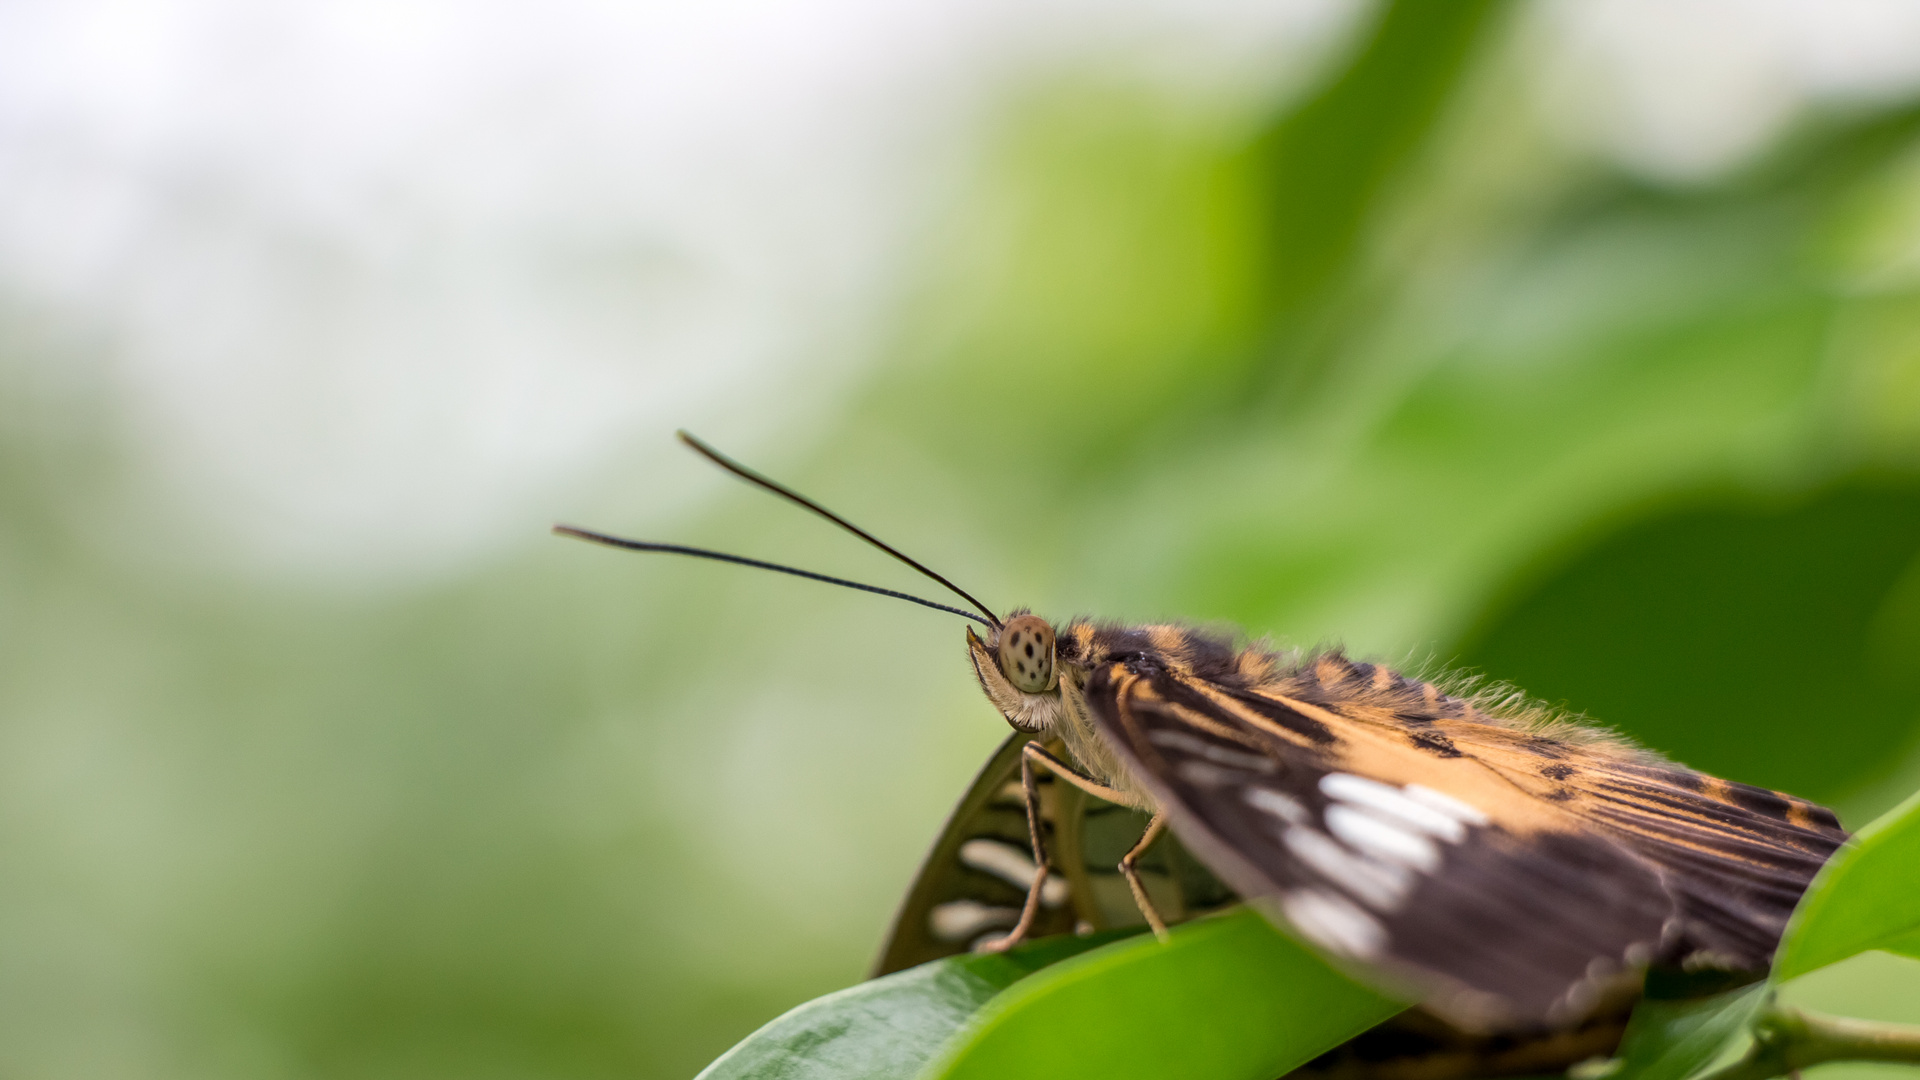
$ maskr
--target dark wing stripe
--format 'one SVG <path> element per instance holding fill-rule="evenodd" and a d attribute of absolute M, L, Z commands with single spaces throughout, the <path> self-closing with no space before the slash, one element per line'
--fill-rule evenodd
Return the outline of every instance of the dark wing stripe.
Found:
<path fill-rule="evenodd" d="M 1729 782 L 1726 786 L 1727 799 L 1741 809 L 1761 816 L 1789 822 L 1793 801 L 1780 793 L 1754 786 Z"/>
<path fill-rule="evenodd" d="M 1254 692 L 1235 690 L 1221 687 L 1216 692 L 1231 699 L 1262 717 L 1280 725 L 1314 743 L 1324 746 L 1339 742 L 1338 738 L 1324 722 L 1310 717 L 1288 704 Z"/>
<path fill-rule="evenodd" d="M 1669 847 L 1677 852 L 1705 851 L 1722 860 L 1738 862 L 1748 872 L 1777 867 L 1804 874 L 1819 866 L 1822 860 L 1797 849 L 1786 849 L 1750 836 L 1703 829 L 1690 822 L 1666 820 L 1643 813 L 1636 808 L 1624 812 L 1617 806 L 1595 806 L 1586 809 L 1587 816 L 1611 825 L 1626 834 L 1624 838 L 1637 844 L 1654 844 L 1643 853 L 1658 860 Z"/>
<path fill-rule="evenodd" d="M 1719 841 L 1729 853 L 1743 849 L 1758 858 L 1804 854 L 1804 848 L 1783 842 L 1777 831 L 1757 829 L 1750 820 L 1717 807 L 1651 793 L 1636 795 L 1600 794 L 1596 801 L 1615 809 L 1611 819 L 1624 826 L 1640 821 L 1667 828 L 1675 839 L 1693 838 L 1702 841 Z M 1660 806 L 1672 811 L 1671 815 L 1649 814 L 1648 806 Z M 1597 816 L 1602 810 L 1596 806 L 1594 812 Z"/>
<path fill-rule="evenodd" d="M 1782 848 L 1800 850 L 1807 844 L 1807 830 L 1793 823 L 1785 816 L 1764 815 L 1737 805 L 1726 804 L 1682 788 L 1654 786 L 1635 782 L 1603 781 L 1589 788 L 1596 792 L 1610 793 L 1619 797 L 1613 801 L 1635 806 L 1661 806 L 1691 820 L 1710 819 L 1752 836 L 1768 838 Z"/>
<path fill-rule="evenodd" d="M 1618 762 L 1611 765 L 1608 771 L 1660 787 L 1671 787 L 1787 826 L 1797 835 L 1808 831 L 1845 836 L 1837 818 L 1830 809 L 1783 793 L 1747 784 L 1710 778 L 1683 768 Z"/>
<path fill-rule="evenodd" d="M 1277 733 L 1249 722 L 1247 717 L 1213 708 L 1203 699 L 1194 702 L 1189 694 L 1188 707 L 1191 713 L 1184 718 L 1194 727 L 1203 730 L 1216 738 L 1229 741 L 1256 753 L 1268 753 Z"/>
<path fill-rule="evenodd" d="M 1835 834 L 1844 839 L 1847 835 L 1834 812 L 1829 808 L 1793 798 L 1788 820 L 1792 821 L 1795 815 L 1804 816 L 1807 820 L 1803 822 L 1793 822 L 1802 827 Z"/>
<path fill-rule="evenodd" d="M 1819 868 L 1820 860 L 1802 854 L 1792 859 L 1777 859 L 1764 862 L 1744 857 L 1745 853 L 1695 844 L 1683 826 L 1669 826 L 1640 822 L 1631 826 L 1635 839 L 1662 841 L 1657 845 L 1639 845 L 1639 853 L 1662 865 L 1695 873 L 1712 872 L 1745 882 L 1778 884 L 1788 904 L 1796 901 L 1808 878 Z M 1670 834 L 1676 841 L 1664 841 L 1661 833 Z"/>
<path fill-rule="evenodd" d="M 1154 691 L 1169 700 L 1183 704 L 1203 715 L 1214 716 L 1229 715 L 1241 721 L 1244 729 L 1249 727 L 1266 735 L 1278 735 L 1296 744 L 1301 741 L 1320 746 L 1331 745 L 1339 740 L 1326 724 L 1280 702 L 1249 692 L 1197 681 L 1190 684 L 1169 675 L 1153 680 Z"/>

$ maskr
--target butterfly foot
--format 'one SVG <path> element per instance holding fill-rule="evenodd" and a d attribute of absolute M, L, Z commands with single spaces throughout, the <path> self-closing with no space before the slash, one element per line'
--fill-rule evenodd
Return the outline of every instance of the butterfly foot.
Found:
<path fill-rule="evenodd" d="M 1012 930 L 1004 937 L 977 945 L 974 951 L 989 953 L 1004 952 L 1022 943 L 1029 934 L 1036 918 L 1042 891 L 1050 869 L 1043 859 L 1037 866 L 1025 900 L 1020 918 Z"/>
<path fill-rule="evenodd" d="M 995 954 L 1005 952 L 1020 943 L 1012 933 L 1003 937 L 981 942 L 973 946 L 973 952 L 983 954 Z"/>
<path fill-rule="evenodd" d="M 1127 882 L 1136 904 L 1157 939 L 1164 945 L 1170 939 L 1166 923 L 1149 896 L 1136 868 L 1137 861 L 1154 842 L 1164 830 L 1166 822 L 1165 814 L 1156 814 L 1139 840 L 1123 857 L 1119 864 L 1119 869 Z"/>

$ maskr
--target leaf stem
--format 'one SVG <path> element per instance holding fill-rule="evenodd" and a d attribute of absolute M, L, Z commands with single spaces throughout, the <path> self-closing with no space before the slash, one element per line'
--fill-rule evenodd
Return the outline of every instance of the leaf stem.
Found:
<path fill-rule="evenodd" d="M 1836 1060 L 1868 1060 L 1920 1063 L 1920 1027 L 1828 1016 L 1776 1005 L 1765 1009 L 1752 1023 L 1753 1044 L 1741 1059 L 1701 1076 L 1698 1080 L 1769 1080 L 1824 1062 Z"/>

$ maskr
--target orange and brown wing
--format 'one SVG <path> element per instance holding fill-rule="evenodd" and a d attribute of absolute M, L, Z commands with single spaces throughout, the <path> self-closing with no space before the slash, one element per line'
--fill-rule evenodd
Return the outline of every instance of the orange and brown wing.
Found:
<path fill-rule="evenodd" d="M 1729 802 L 1707 807 L 1663 789 L 1658 799 L 1634 788 L 1630 764 L 1594 772 L 1584 787 L 1547 779 L 1509 728 L 1461 723 L 1442 726 L 1414 711 L 1387 718 L 1343 714 L 1333 695 L 1289 696 L 1272 686 L 1206 678 L 1151 651 L 1115 655 L 1092 670 L 1084 692 L 1096 727 L 1165 810 L 1182 841 L 1243 896 L 1263 902 L 1303 936 L 1416 992 L 1431 1008 L 1464 1027 L 1511 1028 L 1565 1024 L 1643 964 L 1709 948 L 1740 965 L 1769 950 L 1787 910 L 1837 839 L 1803 828 L 1784 841 Z M 1707 844 L 1701 820 L 1718 823 Z"/>

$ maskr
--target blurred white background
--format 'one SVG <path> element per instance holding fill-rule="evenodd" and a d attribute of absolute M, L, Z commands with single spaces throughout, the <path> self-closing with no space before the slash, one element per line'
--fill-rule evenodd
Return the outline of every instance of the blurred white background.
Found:
<path fill-rule="evenodd" d="M 632 490 L 637 466 L 669 453 L 673 427 L 728 433 L 735 447 L 806 432 L 831 410 L 840 381 L 867 361 L 915 238 L 968 170 L 969 126 L 1006 83 L 1057 66 L 1128 54 L 1172 77 L 1220 79 L 1239 92 L 1279 54 L 1332 35 L 1355 13 L 1337 0 L 1277 4 L 737 2 L 693 5 L 374 3 L 268 5 L 217 1 L 164 4 L 20 3 L 0 11 L 0 263 L 9 300 L 83 337 L 138 434 L 155 504 L 191 508 L 198 541 L 268 569 L 427 573 L 518 540 L 588 476 Z"/>
<path fill-rule="evenodd" d="M 314 4 L 22 2 L 0 9 L 0 280 L 8 304 L 74 344 L 40 380 L 104 380 L 138 448 L 149 528 L 182 529 L 179 547 L 231 566 L 356 579 L 452 572 L 593 490 L 622 489 L 664 509 L 688 494 L 652 469 L 678 425 L 705 431 L 743 452 L 829 424 L 837 391 L 870 360 L 929 222 L 967 180 L 975 128 L 1012 86 L 1073 65 L 1119 65 L 1205 93 L 1264 94 L 1368 13 L 1350 1 L 880 4 L 861 0 L 770 0 L 692 5 L 373 3 Z M 1567 140 L 1677 182 L 1717 175 L 1764 147 L 1802 112 L 1900 94 L 1920 79 L 1920 8 L 1899 1 L 1569 0 L 1535 10 L 1542 108 Z"/>

